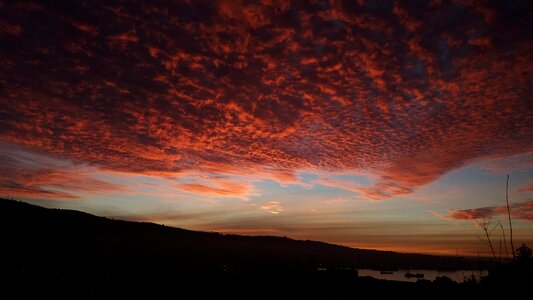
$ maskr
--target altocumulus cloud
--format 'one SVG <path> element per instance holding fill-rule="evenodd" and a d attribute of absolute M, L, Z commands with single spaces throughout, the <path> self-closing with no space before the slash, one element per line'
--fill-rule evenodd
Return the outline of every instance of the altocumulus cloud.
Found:
<path fill-rule="evenodd" d="M 284 1 L 152 1 L 144 3 L 112 0 L 108 1 L 13 1 L 0 5 L 0 103 L 0 141 L 60 158 L 121 172 L 168 175 L 183 172 L 253 174 L 295 182 L 297 170 L 371 172 L 377 178 L 371 186 L 351 188 L 371 199 L 384 199 L 408 193 L 447 172 L 479 159 L 525 153 L 533 147 L 533 122 L 531 40 L 531 1 L 501 2 L 465 2 L 429 1 L 424 4 L 407 2 L 378 4 L 372 1 Z M 8 181 L 4 173 L 1 184 L 21 193 L 47 193 L 37 188 L 40 177 L 54 178 L 52 185 L 63 185 L 65 175 L 40 173 Z M 247 184 L 216 182 L 214 186 L 191 183 L 177 186 L 184 190 L 216 195 L 247 194 Z M 87 179 L 81 185 L 98 189 L 115 188 Z M 60 193 L 48 196 L 70 197 Z"/>

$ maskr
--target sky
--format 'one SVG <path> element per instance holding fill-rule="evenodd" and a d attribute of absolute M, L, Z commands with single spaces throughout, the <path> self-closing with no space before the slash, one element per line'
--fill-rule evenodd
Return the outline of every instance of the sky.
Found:
<path fill-rule="evenodd" d="M 533 247 L 533 5 L 531 1 L 195 1 L 0 1 L 0 195 L 48 207 L 74 209 L 118 219 L 153 222 L 187 229 L 251 235 L 272 235 L 324 241 L 359 248 L 442 254 L 487 255 L 489 250 L 477 237 L 484 235 L 476 220 L 490 217 L 495 227 L 500 220 L 509 238 L 505 201 L 507 173 L 515 245 L 524 242 Z M 496 250 L 500 251 L 502 233 L 499 224 L 492 234 Z"/>

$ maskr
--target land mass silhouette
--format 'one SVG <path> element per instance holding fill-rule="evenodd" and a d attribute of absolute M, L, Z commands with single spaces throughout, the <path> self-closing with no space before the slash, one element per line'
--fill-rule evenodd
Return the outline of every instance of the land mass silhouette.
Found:
<path fill-rule="evenodd" d="M 0 270 L 3 281 L 3 294 L 28 296 L 45 295 L 79 295 L 80 291 L 87 296 L 114 295 L 118 296 L 143 295 L 147 296 L 191 293 L 200 296 L 224 294 L 257 298 L 271 298 L 281 291 L 287 295 L 320 298 L 336 295 L 348 295 L 375 288 L 384 287 L 406 290 L 420 289 L 421 284 L 377 280 L 357 277 L 357 268 L 371 268 L 379 270 L 388 270 L 402 268 L 425 269 L 465 269 L 488 268 L 490 263 L 486 260 L 419 254 L 408 254 L 385 251 L 357 249 L 321 242 L 270 236 L 245 236 L 194 231 L 155 224 L 116 220 L 92 215 L 78 211 L 59 209 L 49 209 L 18 201 L 0 199 L 0 232 L 2 239 Z M 434 288 L 434 284 L 426 283 L 426 288 Z"/>

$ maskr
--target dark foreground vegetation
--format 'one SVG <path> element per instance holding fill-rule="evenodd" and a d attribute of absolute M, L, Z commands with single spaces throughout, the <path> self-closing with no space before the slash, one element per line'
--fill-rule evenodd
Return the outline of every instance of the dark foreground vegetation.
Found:
<path fill-rule="evenodd" d="M 411 254 L 355 249 L 314 241 L 301 241 L 271 236 L 251 237 L 192 231 L 153 224 L 113 220 L 75 211 L 43 208 L 20 202 L 0 199 L 0 231 L 2 242 L 0 249 L 0 296 L 42 298 L 46 296 L 79 297 L 148 297 L 169 296 L 173 298 L 201 298 L 212 296 L 219 298 L 271 298 L 354 299 L 366 294 L 384 294 L 394 292 L 410 294 L 438 293 L 442 296 L 464 294 L 478 295 L 509 291 L 514 294 L 532 282 L 532 263 L 527 257 L 503 264 L 474 259 Z M 443 277 L 431 282 L 423 279 L 413 283 L 378 280 L 366 277 L 357 277 L 357 268 L 391 269 L 402 268 L 429 269 L 490 269 L 489 276 L 480 282 L 471 279 L 459 284 Z"/>

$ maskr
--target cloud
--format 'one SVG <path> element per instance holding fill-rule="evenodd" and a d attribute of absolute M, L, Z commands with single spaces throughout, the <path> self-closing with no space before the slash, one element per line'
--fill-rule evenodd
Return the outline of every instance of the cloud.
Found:
<path fill-rule="evenodd" d="M 192 172 L 262 176 L 290 184 L 298 183 L 298 170 L 316 170 L 322 172 L 365 171 L 375 175 L 375 183 L 357 190 L 368 198 L 379 200 L 407 194 L 452 170 L 482 159 L 506 157 L 530 152 L 533 146 L 531 83 L 530 35 L 526 25 L 531 4 L 527 1 L 515 4 L 470 3 L 386 4 L 326 2 L 318 4 L 295 1 L 269 1 L 257 3 L 234 1 L 207 1 L 124 4 L 120 0 L 83 2 L 74 0 L 68 11 L 54 3 L 6 3 L 1 6 L 0 35 L 2 66 L 0 100 L 0 141 L 33 149 L 59 158 L 108 170 L 141 174 L 172 174 Z M 211 195 L 246 194 L 246 186 L 191 182 L 178 185 L 180 189 Z M 107 189 L 87 179 L 81 185 L 87 188 Z M 54 186 L 63 188 L 70 183 L 59 181 Z M 18 178 L 17 184 L 27 186 L 25 178 Z"/>
<path fill-rule="evenodd" d="M 322 203 L 326 204 L 330 204 L 333 205 L 347 202 L 351 201 L 350 199 L 342 198 L 332 198 L 334 199 L 330 199 L 322 201 Z"/>
<path fill-rule="evenodd" d="M 47 189 L 36 186 L 31 186 L 15 181 L 2 179 L 4 180 L 0 180 L 0 184 L 3 188 L 0 188 L 0 194 L 7 198 L 36 198 L 59 199 L 78 199 L 81 197 L 68 193 L 59 191 L 55 191 L 49 188 Z"/>
<path fill-rule="evenodd" d="M 216 186 L 207 185 L 196 183 L 181 183 L 177 185 L 177 188 L 189 192 L 197 194 L 201 194 L 210 196 L 225 197 L 238 197 L 247 199 L 250 194 L 253 190 L 253 186 L 249 185 L 251 184 L 243 183 L 233 182 L 226 180 L 217 179 L 213 181 Z"/>
<path fill-rule="evenodd" d="M 477 208 L 461 210 L 451 209 L 449 211 L 449 216 L 441 216 L 435 213 L 433 214 L 442 219 L 451 220 L 470 220 L 498 215 L 507 215 L 507 207 L 503 205 L 499 206 Z M 510 205 L 511 210 L 511 214 L 514 218 L 529 221 L 533 221 L 533 201 L 525 201 L 527 202 L 515 203 Z"/>
<path fill-rule="evenodd" d="M 0 35 L 7 34 L 7 35 L 20 36 L 21 32 L 22 34 L 22 29 L 19 25 L 15 25 L 4 22 L 0 22 Z"/>
<path fill-rule="evenodd" d="M 517 190 L 518 193 L 533 193 L 533 182 L 528 182 L 518 187 Z"/>
<path fill-rule="evenodd" d="M 90 174 L 79 170 L 49 169 L 34 169 L 30 167 L 26 169 L 18 168 L 3 169 L 0 173 L 0 194 L 11 197 L 34 198 L 63 199 L 76 199 L 81 198 L 80 194 L 87 193 L 94 195 L 112 193 L 129 193 L 127 188 L 93 178 Z"/>
<path fill-rule="evenodd" d="M 489 172 L 496 174 L 509 174 L 511 171 L 516 172 L 516 171 L 533 169 L 533 152 L 527 150 L 527 152 L 517 155 L 510 156 L 506 157 L 495 157 L 491 159 L 483 161 L 482 163 L 478 164 L 481 168 Z"/>
<path fill-rule="evenodd" d="M 318 179 L 312 181 L 311 184 L 318 184 L 324 186 L 332 187 L 336 188 L 357 193 L 361 193 L 363 188 L 362 186 L 351 181 L 347 180 L 343 180 L 333 179 L 326 176 L 322 176 Z"/>
<path fill-rule="evenodd" d="M 97 194 L 120 193 L 129 193 L 129 189 L 125 187 L 97 179 L 93 175 L 96 173 L 94 169 L 84 166 L 67 164 L 63 161 L 53 159 L 40 155 L 25 151 L 19 148 L 0 144 L 0 164 L 2 167 L 0 170 L 0 195 L 11 197 L 32 198 L 63 199 L 79 199 L 83 193 Z"/>
<path fill-rule="evenodd" d="M 282 212 L 283 210 L 283 208 L 280 202 L 278 201 L 270 201 L 269 203 L 259 206 L 260 209 L 267 211 L 272 214 L 278 214 Z"/>

